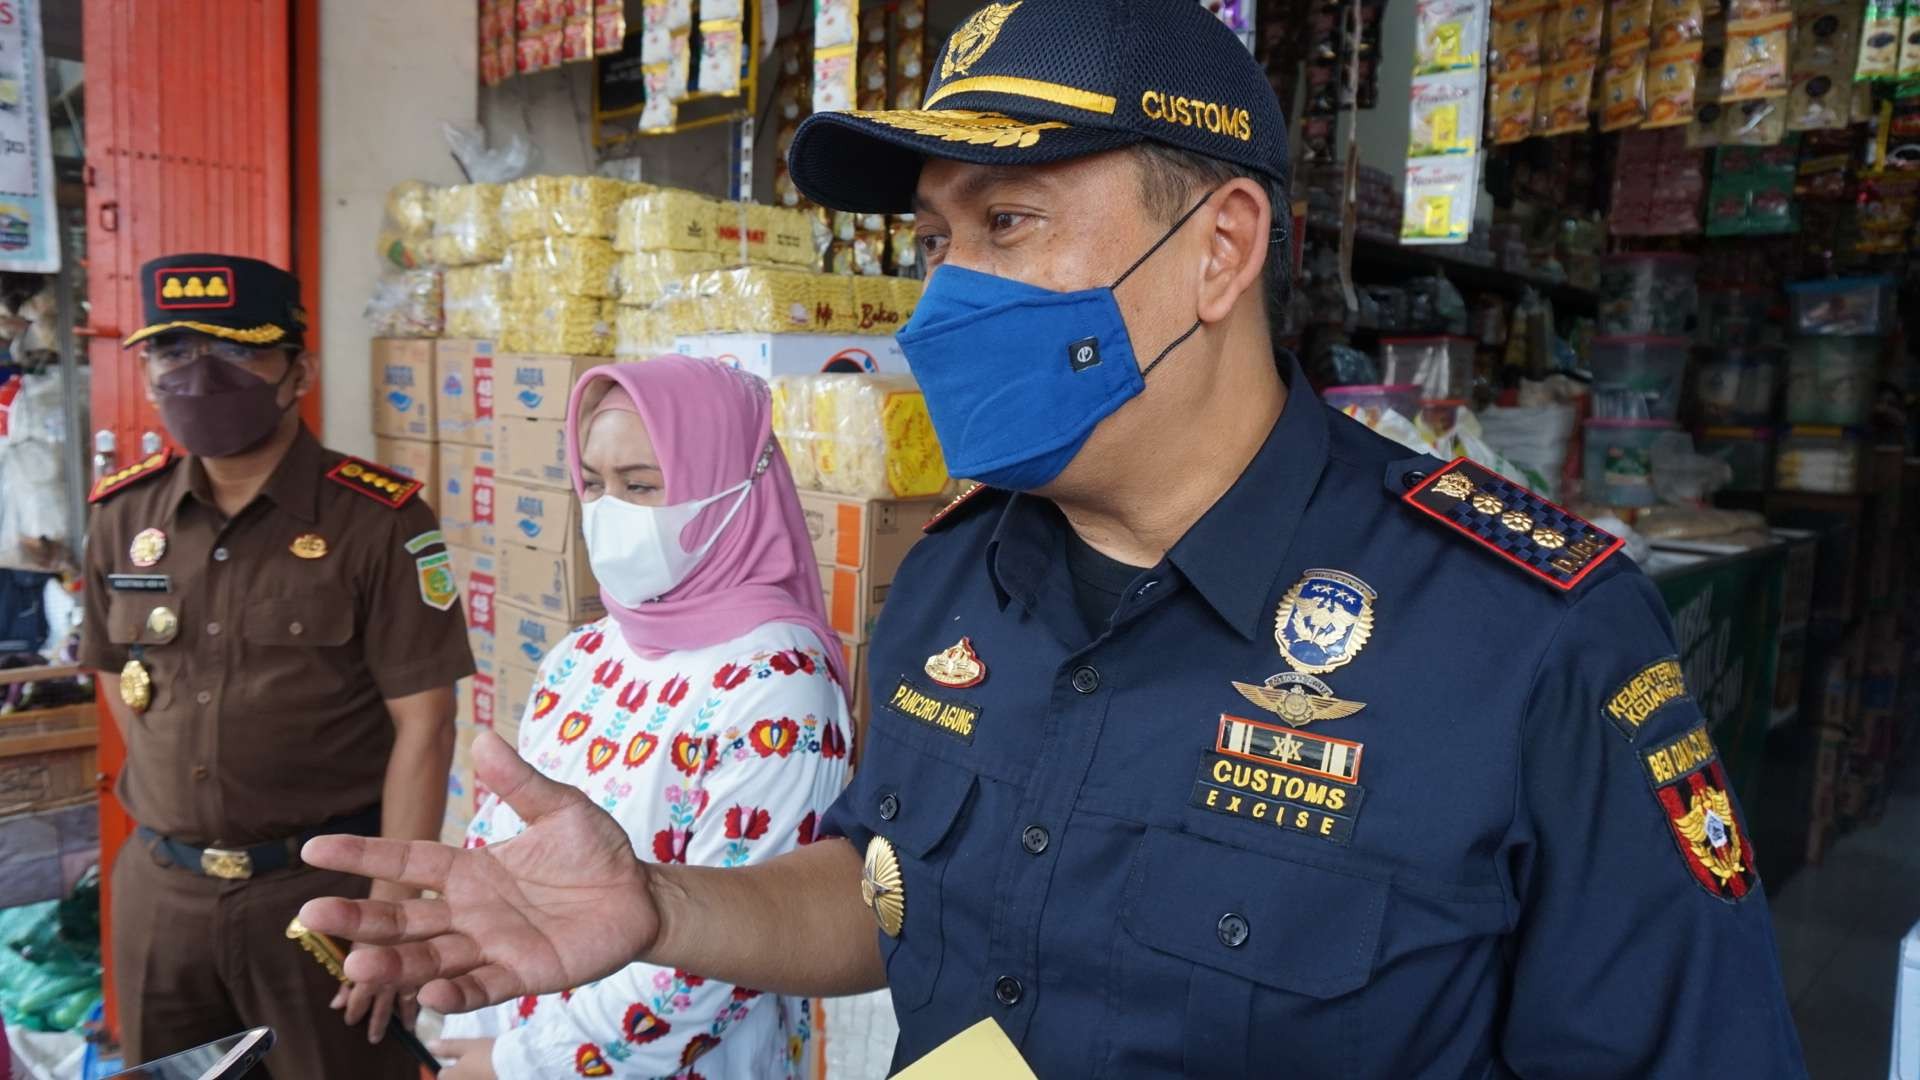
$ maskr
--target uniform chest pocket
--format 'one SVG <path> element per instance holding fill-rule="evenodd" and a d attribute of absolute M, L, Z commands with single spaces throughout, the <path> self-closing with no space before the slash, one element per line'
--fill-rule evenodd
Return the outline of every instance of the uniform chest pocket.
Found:
<path fill-rule="evenodd" d="M 159 645 L 173 640 L 176 633 L 181 610 L 180 600 L 169 594 L 136 592 L 132 593 L 112 593 L 108 602 L 106 625 L 108 640 L 117 645 Z M 165 608 L 165 612 L 156 617 L 155 612 Z"/>
<path fill-rule="evenodd" d="M 943 917 L 943 896 L 956 845 L 955 828 L 979 782 L 971 772 L 904 750 L 891 740 L 875 740 L 871 754 L 860 767 L 870 773 L 868 804 L 858 809 L 866 825 L 891 845 L 900 875 L 899 890 L 905 905 L 900 934 L 880 937 L 892 995 L 898 1008 L 909 1011 L 924 1006 L 931 997 L 945 959 L 945 941 L 955 930 Z"/>
<path fill-rule="evenodd" d="M 1275 1062 L 1253 1048 L 1277 1049 L 1261 1032 L 1285 1031 L 1289 1070 L 1300 1075 L 1344 1075 L 1354 1033 L 1346 1030 L 1349 1011 L 1341 1001 L 1371 981 L 1389 892 L 1388 883 L 1215 843 L 1183 833 L 1150 829 L 1142 841 L 1122 905 L 1121 922 L 1127 936 L 1140 946 L 1123 965 L 1126 999 L 1166 1002 L 1170 990 L 1184 980 L 1188 990 L 1181 1071 L 1188 1077 L 1268 1075 Z"/>
<path fill-rule="evenodd" d="M 246 638 L 251 644 L 267 646 L 320 647 L 345 645 L 353 637 L 353 618 L 349 597 L 308 594 L 288 597 L 276 597 L 257 600 L 248 607 L 244 622 Z"/>

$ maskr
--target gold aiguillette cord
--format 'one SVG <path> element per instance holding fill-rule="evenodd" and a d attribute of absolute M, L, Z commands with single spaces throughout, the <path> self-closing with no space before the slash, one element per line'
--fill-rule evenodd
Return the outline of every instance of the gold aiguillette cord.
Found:
<path fill-rule="evenodd" d="M 334 941 L 325 935 L 307 928 L 296 918 L 289 923 L 285 932 L 287 938 L 297 943 L 336 979 L 343 983 L 349 982 L 344 970 L 344 953 Z M 442 1070 L 439 1061 L 401 1021 L 400 1016 L 396 1015 L 390 1020 L 388 1032 L 417 1058 L 430 1073 L 437 1074 Z"/>

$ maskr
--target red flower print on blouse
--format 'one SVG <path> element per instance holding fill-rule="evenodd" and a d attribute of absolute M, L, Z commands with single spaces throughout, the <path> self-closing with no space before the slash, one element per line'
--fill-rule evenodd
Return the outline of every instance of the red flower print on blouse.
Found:
<path fill-rule="evenodd" d="M 810 844 L 816 839 L 817 819 L 817 813 L 810 811 L 800 823 L 797 832 L 797 843 L 802 846 Z"/>
<path fill-rule="evenodd" d="M 603 660 L 596 668 L 592 681 L 597 685 L 607 689 L 612 689 L 616 687 L 624 675 L 624 664 L 614 659 Z"/>
<path fill-rule="evenodd" d="M 688 777 L 693 777 L 699 772 L 706 755 L 706 747 L 697 737 L 684 733 L 675 736 L 672 745 L 671 760 L 674 767 Z"/>
<path fill-rule="evenodd" d="M 579 1074 L 586 1077 L 604 1077 L 612 1075 L 613 1070 L 606 1061 L 599 1047 L 591 1043 L 581 1045 L 576 1051 L 575 1068 Z"/>
<path fill-rule="evenodd" d="M 770 815 L 767 810 L 736 805 L 728 810 L 725 819 L 725 834 L 727 838 L 754 840 L 764 836 L 770 824 Z"/>
<path fill-rule="evenodd" d="M 777 756 L 784 758 L 790 754 L 798 738 L 799 727 L 792 719 L 782 718 L 778 720 L 762 720 L 755 723 L 749 733 L 749 742 L 762 758 Z"/>
<path fill-rule="evenodd" d="M 671 1031 L 671 1024 L 658 1016 L 644 1004 L 636 1003 L 627 1010 L 621 1025 L 622 1034 L 627 1041 L 636 1045 L 644 1045 L 662 1038 Z"/>
<path fill-rule="evenodd" d="M 688 1042 L 683 1051 L 681 1062 L 683 1068 L 690 1065 L 700 1057 L 719 1045 L 721 1039 L 712 1035 L 703 1033 L 695 1036 Z"/>
<path fill-rule="evenodd" d="M 541 689 L 536 693 L 533 704 L 532 719 L 537 720 L 544 719 L 556 707 L 560 700 L 559 694 L 547 689 Z"/>
<path fill-rule="evenodd" d="M 605 639 L 604 633 L 597 631 L 589 631 L 578 638 L 575 645 L 577 649 L 590 655 L 596 653 L 603 644 Z"/>
<path fill-rule="evenodd" d="M 623 710 L 631 712 L 639 710 L 646 705 L 650 684 L 643 681 L 630 681 L 621 691 L 617 699 L 619 707 Z"/>
<path fill-rule="evenodd" d="M 742 1003 L 756 999 L 762 992 L 749 988 L 737 986 L 732 991 L 732 1000 L 737 1003 Z"/>
<path fill-rule="evenodd" d="M 479 837 L 470 837 L 465 840 L 463 847 L 470 849 L 475 849 L 484 848 L 487 844 L 486 839 Z"/>
<path fill-rule="evenodd" d="M 603 737 L 595 737 L 590 744 L 587 753 L 587 768 L 590 775 L 598 773 L 611 764 L 619 752 L 619 744 Z"/>
<path fill-rule="evenodd" d="M 557 732 L 558 741 L 564 745 L 572 744 L 585 735 L 591 726 L 591 717 L 587 713 L 575 710 L 568 713 Z"/>
<path fill-rule="evenodd" d="M 628 743 L 622 764 L 629 768 L 636 768 L 648 761 L 656 749 L 659 741 L 657 735 L 645 732 L 636 734 Z"/>
<path fill-rule="evenodd" d="M 687 988 L 697 988 L 705 983 L 705 978 L 677 968 L 673 972 L 675 979 L 684 983 Z"/>
<path fill-rule="evenodd" d="M 528 995 L 520 998 L 518 1002 L 518 1014 L 521 1019 L 531 1019 L 537 1008 L 539 998 L 535 995 Z"/>
<path fill-rule="evenodd" d="M 669 678 L 660 691 L 658 698 L 659 704 L 672 708 L 677 706 L 684 700 L 689 688 L 688 680 L 677 675 Z"/>
<path fill-rule="evenodd" d="M 771 667 L 782 674 L 789 675 L 798 673 L 813 674 L 816 670 L 815 661 L 802 650 L 785 650 L 773 655 L 769 661 Z"/>
<path fill-rule="evenodd" d="M 730 691 L 743 684 L 751 674 L 751 669 L 731 664 L 725 664 L 717 671 L 713 679 L 713 684 L 716 689 L 724 691 Z"/>
<path fill-rule="evenodd" d="M 838 759 L 847 756 L 848 748 L 846 737 L 836 722 L 829 720 L 824 723 L 822 731 L 822 755 L 828 759 Z"/>
<path fill-rule="evenodd" d="M 665 829 L 656 833 L 653 839 L 653 852 L 657 863 L 684 863 L 687 846 L 691 836 L 687 830 L 673 829 Z"/>

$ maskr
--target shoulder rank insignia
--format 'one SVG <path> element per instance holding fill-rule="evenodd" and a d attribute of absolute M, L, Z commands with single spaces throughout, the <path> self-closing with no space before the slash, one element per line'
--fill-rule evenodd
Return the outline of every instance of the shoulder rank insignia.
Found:
<path fill-rule="evenodd" d="M 402 507 L 423 487 L 421 482 L 358 458 L 348 457 L 338 463 L 326 473 L 326 477 L 394 509 Z"/>
<path fill-rule="evenodd" d="M 973 483 L 967 489 L 932 516 L 923 527 L 923 532 L 928 533 L 934 532 L 950 519 L 956 520 L 961 516 L 958 512 L 971 503 L 976 503 L 984 501 L 981 497 L 994 490 L 985 484 Z"/>
<path fill-rule="evenodd" d="M 1402 497 L 1404 502 L 1461 533 L 1510 562 L 1561 590 L 1570 590 L 1624 545 L 1622 540 L 1463 456 L 1429 477 Z"/>
<path fill-rule="evenodd" d="M 163 449 L 138 462 L 111 473 L 106 474 L 97 479 L 89 495 L 89 502 L 98 502 L 114 493 L 166 470 L 175 461 L 172 449 Z"/>

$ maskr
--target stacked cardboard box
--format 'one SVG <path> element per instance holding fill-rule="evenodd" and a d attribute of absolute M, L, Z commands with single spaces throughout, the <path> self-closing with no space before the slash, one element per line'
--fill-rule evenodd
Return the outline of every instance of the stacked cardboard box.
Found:
<path fill-rule="evenodd" d="M 944 504 L 940 499 L 870 500 L 803 489 L 800 502 L 818 566 L 830 624 L 842 640 L 848 674 L 854 685 L 855 748 L 863 743 L 871 703 L 867 677 L 867 657 L 871 633 L 890 592 L 894 577 L 927 522 Z"/>
<path fill-rule="evenodd" d="M 373 398 L 372 430 L 375 437 L 375 460 L 423 483 L 421 497 L 433 506 L 438 502 L 437 397 L 435 390 L 435 341 L 428 339 L 381 338 L 373 340 L 371 353 Z"/>

